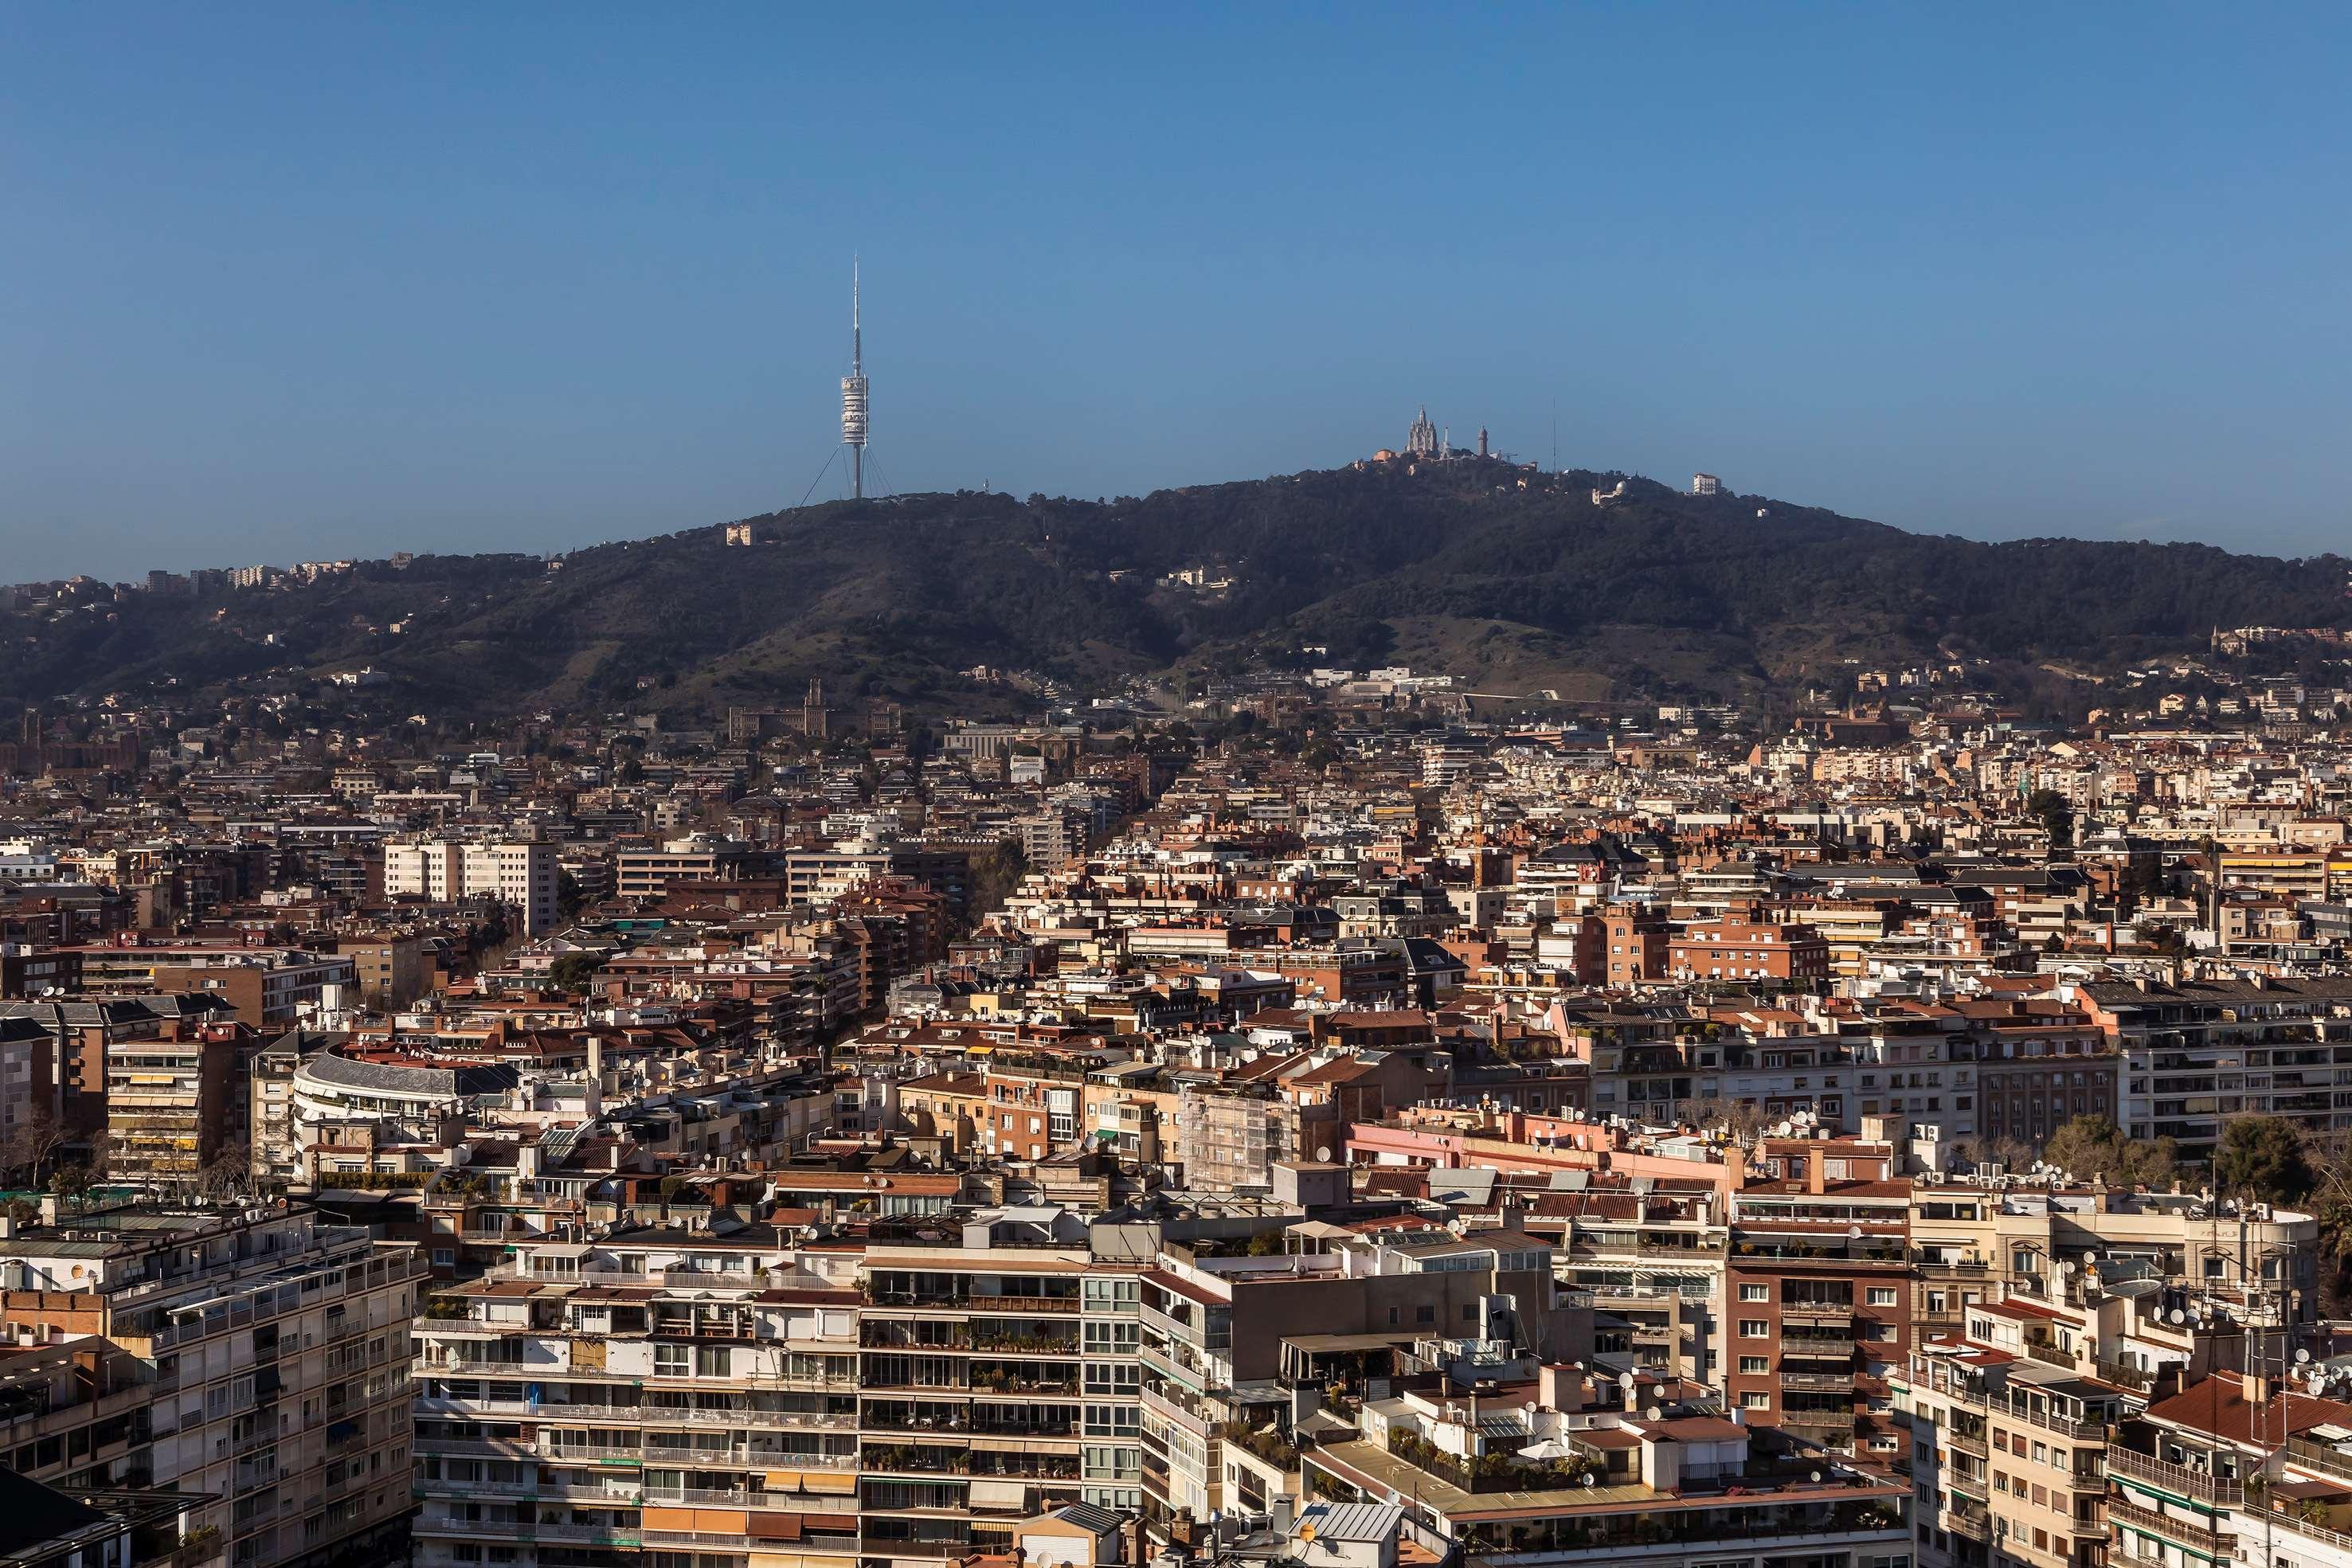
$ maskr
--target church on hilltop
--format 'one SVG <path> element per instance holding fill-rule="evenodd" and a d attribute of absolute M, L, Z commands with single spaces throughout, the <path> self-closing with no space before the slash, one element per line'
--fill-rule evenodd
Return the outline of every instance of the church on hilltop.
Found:
<path fill-rule="evenodd" d="M 1429 421 L 1424 404 L 1409 430 L 1405 449 L 1408 457 L 1418 459 L 1435 457 L 1439 452 L 1439 436 L 1436 427 Z"/>

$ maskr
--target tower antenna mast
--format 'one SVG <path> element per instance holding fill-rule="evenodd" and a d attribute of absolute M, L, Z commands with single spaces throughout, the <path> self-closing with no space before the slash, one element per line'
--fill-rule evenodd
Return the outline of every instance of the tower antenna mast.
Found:
<path fill-rule="evenodd" d="M 860 308 L 859 265 L 856 257 L 853 257 L 853 361 L 851 373 L 842 381 L 842 439 L 852 450 L 853 497 L 862 499 L 862 456 L 867 435 L 867 382 L 862 371 L 862 328 Z"/>

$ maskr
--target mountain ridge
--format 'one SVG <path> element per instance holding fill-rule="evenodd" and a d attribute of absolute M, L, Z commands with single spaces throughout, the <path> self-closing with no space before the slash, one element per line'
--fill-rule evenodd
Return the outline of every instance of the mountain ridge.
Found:
<path fill-rule="evenodd" d="M 813 676 L 841 695 L 944 705 L 981 695 L 959 672 L 984 664 L 1084 685 L 1131 674 L 1405 658 L 1439 663 L 1479 685 L 1596 696 L 1751 696 L 1820 681 L 1848 663 L 1976 657 L 2024 670 L 2056 660 L 2103 667 L 2202 646 L 2212 626 L 2352 624 L 2344 559 L 2235 555 L 2210 545 L 2053 538 L 1990 542 L 1927 534 L 1756 496 L 1696 496 L 1619 474 L 1534 472 L 1491 459 L 1375 465 L 1093 501 L 967 492 L 826 503 L 541 559 L 510 554 L 422 557 L 265 589 L 121 596 L 110 607 L 0 612 L 0 700 L 19 703 L 252 685 L 300 686 L 366 666 L 388 678 L 367 700 L 446 713 L 632 706 L 716 715 L 729 706 L 792 703 Z M 1622 495 L 1597 506 L 1592 493 L 1622 478 Z M 1191 570 L 1216 587 L 1171 580 Z"/>

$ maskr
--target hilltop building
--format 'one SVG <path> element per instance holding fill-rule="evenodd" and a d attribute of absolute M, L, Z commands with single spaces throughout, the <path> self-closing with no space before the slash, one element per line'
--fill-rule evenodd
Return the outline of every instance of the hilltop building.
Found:
<path fill-rule="evenodd" d="M 1410 428 L 1405 446 L 1407 455 L 1416 459 L 1434 457 L 1439 454 L 1439 439 L 1436 427 L 1427 419 L 1425 404 Z"/>

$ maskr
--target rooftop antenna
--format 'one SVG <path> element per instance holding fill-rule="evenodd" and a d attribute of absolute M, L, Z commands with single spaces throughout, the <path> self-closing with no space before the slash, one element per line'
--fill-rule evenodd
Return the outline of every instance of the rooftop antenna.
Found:
<path fill-rule="evenodd" d="M 867 436 L 867 382 L 862 371 L 862 329 L 860 318 L 858 259 L 853 256 L 853 361 L 851 373 L 842 381 L 842 423 L 843 439 L 852 451 L 853 498 L 862 498 L 862 457 Z"/>

